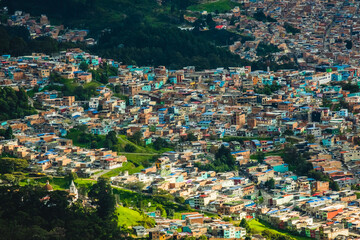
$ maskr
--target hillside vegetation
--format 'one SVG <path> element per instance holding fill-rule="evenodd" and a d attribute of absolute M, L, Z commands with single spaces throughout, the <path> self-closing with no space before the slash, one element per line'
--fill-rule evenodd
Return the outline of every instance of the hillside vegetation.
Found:
<path fill-rule="evenodd" d="M 20 91 L 15 91 L 15 90 L 9 87 L 2 87 L 4 88 L 0 88 L 0 121 L 11 119 L 21 118 L 25 116 L 35 114 L 36 112 L 34 108 L 28 103 L 28 97 L 26 93 L 23 89 L 18 90 Z"/>
<path fill-rule="evenodd" d="M 160 6 L 153 0 L 66 0 L 62 1 L 54 0 L 36 0 L 32 1 L 22 0 L 3 0 L 0 5 L 9 7 L 9 14 L 17 10 L 22 10 L 36 17 L 46 13 L 53 24 L 63 24 L 68 27 L 90 29 L 90 35 L 99 39 L 98 45 L 87 50 L 104 57 L 113 58 L 126 64 L 149 65 L 164 65 L 171 68 L 181 68 L 188 65 L 193 65 L 200 69 L 208 68 L 249 65 L 247 61 L 241 60 L 239 56 L 231 54 L 226 48 L 219 48 L 214 45 L 215 39 L 212 39 L 212 35 L 182 31 L 176 27 L 183 23 L 183 15 L 188 7 L 199 3 L 194 0 L 180 0 L 164 1 Z M 211 7 L 211 11 L 217 8 L 222 11 L 231 8 L 232 4 L 219 2 L 221 3 Z M 52 49 L 46 49 L 48 54 L 49 50 L 56 51 L 63 46 L 52 46 L 53 42 L 46 42 Z M 20 37 L 27 43 L 27 33 Z M 19 55 L 24 52 L 29 52 L 24 50 L 12 54 Z M 25 50 L 30 47 L 24 46 Z"/>
<path fill-rule="evenodd" d="M 192 11 L 198 11 L 217 12 L 226 12 L 239 5 L 239 4 L 229 0 L 218 0 L 220 1 L 209 2 L 196 4 L 196 5 L 189 6 L 188 9 Z"/>

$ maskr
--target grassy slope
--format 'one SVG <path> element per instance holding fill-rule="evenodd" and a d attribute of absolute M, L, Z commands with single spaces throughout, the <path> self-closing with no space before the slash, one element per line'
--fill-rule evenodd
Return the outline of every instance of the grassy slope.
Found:
<path fill-rule="evenodd" d="M 70 183 L 66 178 L 62 177 L 55 177 L 51 180 L 49 180 L 50 183 L 54 190 L 61 190 L 68 189 L 70 184 Z M 36 184 L 45 185 L 45 184 L 48 179 L 47 177 L 42 177 L 38 178 L 29 178 L 25 179 L 20 182 L 20 186 L 24 186 L 28 184 Z M 79 178 L 74 181 L 77 185 L 78 187 L 81 186 L 87 186 L 91 185 L 96 181 L 89 179 L 87 179 Z"/>
<path fill-rule="evenodd" d="M 131 174 L 142 171 L 140 170 L 144 168 L 144 162 L 151 162 L 151 159 L 159 153 L 157 152 L 165 152 L 163 151 L 157 151 L 149 147 L 144 148 L 135 144 L 127 139 L 126 135 L 119 135 L 118 138 L 121 149 L 124 149 L 127 144 L 133 145 L 136 148 L 135 153 L 126 153 L 122 152 L 118 155 L 123 155 L 127 157 L 128 162 L 123 165 L 125 166 L 118 168 L 114 169 L 107 173 L 101 176 L 108 177 L 113 177 L 118 175 L 122 172 L 127 171 Z M 73 139 L 73 144 L 84 148 L 88 148 L 90 144 L 83 144 L 78 142 L 77 139 L 79 132 L 68 132 L 67 138 Z M 101 142 L 105 142 L 105 135 L 100 135 Z M 163 149 L 166 150 L 172 150 L 170 149 Z"/>
<path fill-rule="evenodd" d="M 284 152 L 283 154 L 283 150 L 279 150 L 275 151 L 267 152 L 263 153 L 265 154 L 265 157 L 270 156 L 283 156 Z M 256 154 L 254 154 L 249 157 L 252 159 L 257 159 L 256 156 Z"/>
<path fill-rule="evenodd" d="M 128 171 L 129 174 L 133 174 L 137 172 L 140 172 L 144 167 L 141 165 L 140 165 L 136 167 L 133 163 L 129 162 L 125 162 L 122 167 L 113 169 L 110 171 L 102 175 L 102 177 L 106 177 L 108 178 L 112 177 L 117 176 L 121 173 L 125 171 Z"/>
<path fill-rule="evenodd" d="M 123 150 L 127 144 L 134 146 L 136 150 L 134 151 L 137 153 L 152 153 L 150 150 L 150 152 L 148 151 L 144 148 L 140 146 L 139 146 L 132 142 L 128 140 L 126 136 L 124 135 L 119 135 L 118 137 L 120 146 L 121 146 Z"/>
<path fill-rule="evenodd" d="M 300 240 L 310 240 L 311 238 L 296 236 L 290 234 L 286 232 L 285 231 L 272 229 L 272 228 L 273 227 L 268 224 L 258 222 L 260 221 L 254 220 L 252 220 L 248 222 L 249 225 L 253 232 L 254 231 L 256 233 L 260 233 L 265 230 L 268 230 L 273 233 L 276 234 L 286 235 L 294 238 Z"/>
<path fill-rule="evenodd" d="M 119 139 L 119 143 L 122 148 L 125 148 L 125 145 L 129 144 L 134 146 L 136 149 L 135 153 L 139 153 L 154 154 L 154 155 L 157 154 L 163 153 L 169 151 L 173 151 L 173 149 L 169 148 L 164 148 L 160 150 L 156 150 L 150 145 L 149 145 L 145 147 L 139 146 L 127 139 L 128 138 L 124 135 L 119 135 L 118 137 Z"/>
<path fill-rule="evenodd" d="M 134 226 L 138 225 L 138 221 L 142 221 L 143 219 L 139 212 L 133 210 L 125 207 L 121 207 L 121 206 L 116 209 L 116 214 L 118 214 L 118 224 L 119 226 L 123 225 L 130 226 Z"/>
<path fill-rule="evenodd" d="M 195 5 L 188 7 L 188 10 L 195 11 L 201 11 L 214 12 L 217 10 L 220 12 L 226 12 L 230 10 L 236 6 L 238 6 L 240 5 L 229 0 L 217 0 L 219 1 L 203 3 Z"/>
<path fill-rule="evenodd" d="M 29 12 L 34 16 L 39 16 L 42 14 L 46 14 L 50 19 L 52 24 L 64 24 L 73 27 L 84 28 L 92 30 L 101 30 L 110 25 L 116 24 L 125 19 L 127 15 L 140 12 L 146 17 L 156 15 L 160 10 L 164 11 L 161 7 L 156 4 L 156 1 L 146 0 L 104 0 L 98 1 L 66 0 L 59 1 L 57 0 L 35 0 L 31 1 L 25 0 L 5 0 L 0 3 L 0 6 L 8 6 L 10 11 L 21 10 Z M 94 2 L 91 5 L 90 2 Z"/>

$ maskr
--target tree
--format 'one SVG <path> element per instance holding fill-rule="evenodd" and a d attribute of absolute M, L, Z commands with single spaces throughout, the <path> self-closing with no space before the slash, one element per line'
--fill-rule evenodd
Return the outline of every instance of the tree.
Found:
<path fill-rule="evenodd" d="M 214 161 L 210 163 L 205 165 L 201 165 L 201 163 L 196 163 L 196 165 L 200 170 L 209 171 L 223 172 L 232 171 L 237 169 L 235 158 L 232 155 L 230 149 L 222 145 L 215 154 L 215 159 Z"/>
<path fill-rule="evenodd" d="M 248 224 L 245 218 L 242 218 L 240 222 L 240 227 L 244 228 L 248 227 Z"/>
<path fill-rule="evenodd" d="M 0 120 L 5 120 L 19 118 L 36 113 L 35 109 L 28 103 L 28 98 L 26 92 L 22 88 L 17 91 L 9 87 L 1 87 L 0 90 Z M 11 138 L 9 133 L 8 135 L 9 139 Z"/>
<path fill-rule="evenodd" d="M 261 152 L 257 152 L 255 156 L 256 156 L 257 161 L 261 164 L 264 162 L 265 157 L 265 153 L 264 153 L 260 151 Z"/>
<path fill-rule="evenodd" d="M 206 17 L 206 22 L 209 27 L 209 29 L 214 29 L 216 25 L 216 24 L 213 19 L 211 14 L 208 14 Z"/>
<path fill-rule="evenodd" d="M 348 49 L 352 49 L 353 44 L 351 40 L 347 40 L 345 41 L 346 43 L 346 48 Z"/>
<path fill-rule="evenodd" d="M 228 222 L 230 222 L 232 220 L 231 217 L 225 217 L 224 216 L 223 221 Z"/>
<path fill-rule="evenodd" d="M 117 145 L 118 143 L 118 139 L 115 131 L 110 131 L 106 136 L 106 146 L 107 148 L 112 149 L 112 147 Z"/>
<path fill-rule="evenodd" d="M 88 69 L 88 64 L 87 63 L 83 61 L 83 62 L 80 63 L 79 68 L 83 71 L 87 71 Z"/>
<path fill-rule="evenodd" d="M 3 157 L 5 158 L 0 158 L 0 173 L 3 174 L 7 173 L 20 172 L 22 171 L 29 166 L 29 165 L 27 161 L 28 160 L 15 158 Z"/>
<path fill-rule="evenodd" d="M 240 223 L 240 227 L 242 227 L 246 229 L 247 235 L 251 234 L 251 229 L 248 223 L 244 217 L 243 219 L 241 219 Z"/>
<path fill-rule="evenodd" d="M 151 125 L 150 127 L 149 125 L 149 131 L 152 132 L 156 132 L 156 126 L 155 125 Z"/>
<path fill-rule="evenodd" d="M 126 144 L 124 149 L 126 153 L 127 152 L 135 152 L 136 151 L 136 147 L 134 145 L 130 144 Z"/>
<path fill-rule="evenodd" d="M 65 191 L 56 191 L 48 192 L 41 186 L 33 186 L 29 185 L 24 187 L 16 186 L 0 186 L 0 212 L 3 214 L 0 220 L 0 225 L 1 239 L 27 239 L 32 240 L 39 239 L 48 240 L 52 239 L 56 240 L 65 239 L 94 239 L 94 236 L 101 236 L 100 239 L 132 239 L 126 236 L 126 232 L 121 229 L 113 219 L 102 219 L 97 216 L 96 211 L 92 208 L 85 207 L 81 204 L 75 203 L 69 205 L 68 193 Z M 16 224 L 17 230 L 13 230 Z"/>
<path fill-rule="evenodd" d="M 310 143 L 314 143 L 315 141 L 315 136 L 311 134 L 310 134 L 308 135 L 307 135 L 305 139 L 307 140 L 305 141 L 308 141 Z"/>
<path fill-rule="evenodd" d="M 237 19 L 233 16 L 230 21 L 230 25 L 234 25 L 236 20 Z"/>
<path fill-rule="evenodd" d="M 77 174 L 74 172 L 70 172 L 67 177 L 69 182 L 74 181 L 78 178 Z"/>
<path fill-rule="evenodd" d="M 13 137 L 13 132 L 11 126 L 10 126 L 6 129 L 5 133 L 5 137 L 4 135 L 5 139 L 12 139 Z"/>
<path fill-rule="evenodd" d="M 115 85 L 114 89 L 115 93 L 121 93 L 121 86 L 119 85 Z"/>
<path fill-rule="evenodd" d="M 183 204 L 185 203 L 185 199 L 182 197 L 175 197 L 175 201 L 178 203 Z"/>
<path fill-rule="evenodd" d="M 284 152 L 284 162 L 288 164 L 289 164 L 289 168 L 297 174 L 300 175 L 308 175 L 309 171 L 313 169 L 312 163 L 306 161 L 310 156 L 311 155 L 307 152 L 303 153 L 304 154 L 299 153 L 296 147 L 292 145 L 288 144 L 287 144 L 284 149 L 283 154 Z"/>
<path fill-rule="evenodd" d="M 199 139 L 193 134 L 195 133 L 189 132 L 187 135 L 187 141 L 196 141 Z"/>
<path fill-rule="evenodd" d="M 340 187 L 339 187 L 338 183 L 331 179 L 329 183 L 329 187 L 334 191 L 340 191 Z"/>
<path fill-rule="evenodd" d="M 162 205 L 158 205 L 156 209 L 159 210 L 160 210 L 161 214 L 162 217 L 166 218 L 167 216 L 166 210 L 165 209 Z"/>
<path fill-rule="evenodd" d="M 265 186 L 270 189 L 274 189 L 275 187 L 275 180 L 272 178 L 270 179 L 265 182 Z"/>
<path fill-rule="evenodd" d="M 16 177 L 12 174 L 3 174 L 2 176 L 1 174 L 1 179 L 11 184 L 15 183 L 16 179 Z"/>
<path fill-rule="evenodd" d="M 284 135 L 291 136 L 295 135 L 293 134 L 295 133 L 291 130 L 287 129 L 284 131 Z"/>
<path fill-rule="evenodd" d="M 328 98 L 324 97 L 322 99 L 322 106 L 325 107 L 330 107 L 332 104 L 330 100 Z"/>
<path fill-rule="evenodd" d="M 235 159 L 232 155 L 230 149 L 222 145 L 219 149 L 217 153 L 215 154 L 215 158 L 218 159 L 226 164 L 230 167 L 236 166 L 235 165 Z"/>
<path fill-rule="evenodd" d="M 254 14 L 254 18 L 259 21 L 268 22 L 277 22 L 277 20 L 270 17 L 271 16 L 266 16 L 263 11 L 260 10 L 258 11 Z"/>
<path fill-rule="evenodd" d="M 290 24 L 286 22 L 285 24 L 284 22 L 284 27 L 287 33 L 291 33 L 294 34 L 302 32 L 300 31 L 301 30 L 294 27 Z"/>
<path fill-rule="evenodd" d="M 175 210 L 171 208 L 166 209 L 167 211 L 167 215 L 169 218 L 173 218 L 175 214 Z"/>
<path fill-rule="evenodd" d="M 164 148 L 168 148 L 169 147 L 169 143 L 164 139 L 162 138 L 158 138 L 154 141 L 153 145 L 155 150 L 160 150 Z"/>
<path fill-rule="evenodd" d="M 142 145 L 142 139 L 143 135 L 141 131 L 139 131 L 135 132 L 130 138 L 129 136 L 129 140 L 138 145 Z"/>
<path fill-rule="evenodd" d="M 103 219 L 111 218 L 115 210 L 115 203 L 116 203 L 114 195 L 113 195 L 111 186 L 108 180 L 108 179 L 103 178 L 99 178 L 96 184 L 93 185 L 90 189 L 89 194 L 88 194 L 95 206 L 97 206 L 97 215 Z"/>

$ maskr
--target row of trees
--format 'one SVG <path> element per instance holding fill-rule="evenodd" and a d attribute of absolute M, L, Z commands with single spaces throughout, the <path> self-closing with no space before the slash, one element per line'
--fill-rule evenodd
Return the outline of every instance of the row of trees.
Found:
<path fill-rule="evenodd" d="M 281 90 L 281 86 L 277 84 L 274 84 L 270 85 L 266 85 L 262 88 L 255 88 L 254 91 L 259 94 L 263 94 L 270 95 L 274 92 L 279 90 L 280 88 Z"/>
<path fill-rule="evenodd" d="M 105 179 L 99 179 L 98 183 L 94 184 L 90 189 L 88 194 L 95 208 L 84 207 L 79 201 L 70 206 L 68 193 L 64 191 L 59 191 L 47 192 L 42 187 L 29 185 L 24 187 L 14 186 L 4 186 L 0 187 L 0 226 L 1 238 L 18 240 L 25 239 L 41 239 L 45 240 L 56 239 L 60 240 L 65 239 L 131 239 L 128 229 L 119 228 L 117 224 L 115 212 L 115 199 L 110 185 Z"/>

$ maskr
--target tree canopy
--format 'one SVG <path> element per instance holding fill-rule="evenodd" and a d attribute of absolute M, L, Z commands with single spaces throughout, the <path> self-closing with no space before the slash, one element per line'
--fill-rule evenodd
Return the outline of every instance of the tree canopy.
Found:
<path fill-rule="evenodd" d="M 7 120 L 12 119 L 21 118 L 25 116 L 35 114 L 36 112 L 34 108 L 30 105 L 28 101 L 28 97 L 26 93 L 22 87 L 18 92 L 13 89 L 9 87 L 3 87 L 1 88 L 0 89 L 0 120 Z"/>
<path fill-rule="evenodd" d="M 12 158 L 7 157 L 3 157 L 1 158 L 0 159 L 0 173 L 3 174 L 16 172 L 20 172 L 29 166 L 29 164 L 26 159 Z"/>
<path fill-rule="evenodd" d="M 0 231 L 2 239 L 22 240 L 23 239 L 36 240 L 40 239 L 45 240 L 51 240 L 55 239 L 59 240 L 92 239 L 131 239 L 131 237 L 126 235 L 125 231 L 118 227 L 116 221 L 112 218 L 100 218 L 97 211 L 91 208 L 87 208 L 78 203 L 70 204 L 67 191 L 57 191 L 49 192 L 45 191 L 43 187 L 30 185 L 25 187 L 13 186 L 10 187 L 6 186 L 0 186 Z"/>
<path fill-rule="evenodd" d="M 114 195 L 112 193 L 112 189 L 110 184 L 107 179 L 103 178 L 99 178 L 98 182 L 92 186 L 88 195 L 92 200 L 97 207 L 97 215 L 103 219 L 110 219 L 112 216 L 115 210 L 115 205 L 116 203 Z"/>
<path fill-rule="evenodd" d="M 214 161 L 210 163 L 205 165 L 201 165 L 200 163 L 196 163 L 196 166 L 200 168 L 201 170 L 210 171 L 223 172 L 232 171 L 236 169 L 236 163 L 235 159 L 232 155 L 230 149 L 222 145 L 216 153 L 215 155 L 215 159 Z"/>

